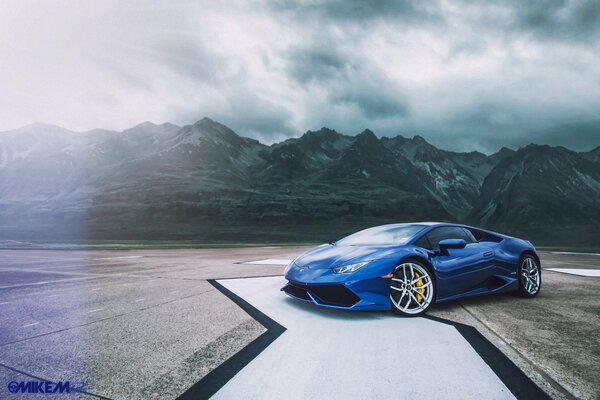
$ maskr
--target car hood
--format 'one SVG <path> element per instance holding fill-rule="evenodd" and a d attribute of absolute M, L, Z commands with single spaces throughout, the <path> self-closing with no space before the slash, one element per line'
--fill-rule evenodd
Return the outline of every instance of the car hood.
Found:
<path fill-rule="evenodd" d="M 297 258 L 295 262 L 298 266 L 313 269 L 326 269 L 342 265 L 396 256 L 400 252 L 404 251 L 404 246 L 349 246 L 326 244 L 310 250 Z"/>

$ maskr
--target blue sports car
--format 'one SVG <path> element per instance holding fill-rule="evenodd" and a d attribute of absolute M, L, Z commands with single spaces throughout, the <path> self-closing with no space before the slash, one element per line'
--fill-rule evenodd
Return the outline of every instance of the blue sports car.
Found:
<path fill-rule="evenodd" d="M 319 246 L 304 253 L 287 266 L 284 273 L 288 283 L 281 290 L 293 297 L 327 307 L 357 310 L 390 310 L 404 316 L 415 316 L 425 313 L 433 303 L 490 293 L 511 292 L 523 297 L 535 297 L 541 289 L 541 267 L 539 258 L 533 245 L 528 241 L 469 226 L 445 223 L 409 223 L 378 226 L 358 232 L 335 242 Z"/>

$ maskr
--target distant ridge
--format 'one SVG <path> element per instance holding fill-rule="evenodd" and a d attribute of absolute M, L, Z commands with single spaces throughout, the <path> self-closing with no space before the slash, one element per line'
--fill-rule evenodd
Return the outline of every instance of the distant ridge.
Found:
<path fill-rule="evenodd" d="M 394 221 L 433 220 L 463 221 L 518 234 L 531 235 L 549 243 L 561 243 L 574 239 L 597 243 L 600 220 L 600 148 L 578 153 L 565 148 L 531 144 L 515 151 L 504 147 L 490 156 L 477 152 L 455 152 L 437 148 L 418 135 L 411 138 L 400 136 L 379 138 L 368 129 L 353 137 L 325 127 L 269 146 L 253 139 L 242 137 L 226 126 L 209 118 L 204 118 L 193 124 L 184 126 L 146 122 L 120 132 L 101 130 L 74 132 L 52 125 L 38 123 L 0 133 L 0 239 L 54 239 L 192 238 L 200 240 L 248 240 L 257 238 L 280 240 L 326 240 L 365 226 Z"/>

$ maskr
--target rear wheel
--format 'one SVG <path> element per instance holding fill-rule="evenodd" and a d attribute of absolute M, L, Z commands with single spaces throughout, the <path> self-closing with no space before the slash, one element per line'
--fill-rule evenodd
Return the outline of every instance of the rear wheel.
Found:
<path fill-rule="evenodd" d="M 539 264 L 533 256 L 529 255 L 525 255 L 521 260 L 519 268 L 519 287 L 516 294 L 521 297 L 531 298 L 537 296 L 541 287 L 541 274 Z"/>
<path fill-rule="evenodd" d="M 434 298 L 435 288 L 435 283 L 429 270 L 423 265 L 415 261 L 407 261 L 398 265 L 395 270 L 391 279 L 390 296 L 392 303 L 392 311 L 397 314 L 405 316 L 417 316 L 425 313 L 432 303 Z"/>

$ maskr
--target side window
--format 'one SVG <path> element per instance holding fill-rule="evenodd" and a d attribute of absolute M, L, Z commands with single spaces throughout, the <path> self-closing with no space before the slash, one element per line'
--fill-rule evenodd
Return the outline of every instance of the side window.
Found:
<path fill-rule="evenodd" d="M 502 238 L 500 237 L 487 232 L 482 231 L 474 228 L 469 228 L 468 231 L 473 235 L 477 242 L 493 242 L 497 243 L 502 241 Z"/>
<path fill-rule="evenodd" d="M 476 242 L 473 235 L 462 227 L 441 227 L 433 230 L 426 235 L 434 250 L 439 250 L 439 242 L 446 239 L 463 239 L 467 244 Z"/>
<path fill-rule="evenodd" d="M 469 228 L 468 230 L 473 236 L 477 242 L 481 241 L 484 236 L 484 233 L 481 231 L 473 228 Z"/>
<path fill-rule="evenodd" d="M 466 240 L 466 243 L 474 243 L 478 242 L 478 241 L 470 230 L 465 228 L 462 228 L 466 235 L 469 240 Z"/>
<path fill-rule="evenodd" d="M 432 247 L 427 237 L 427 235 L 423 235 L 420 239 L 415 242 L 415 245 L 421 247 L 425 249 L 432 250 Z"/>

